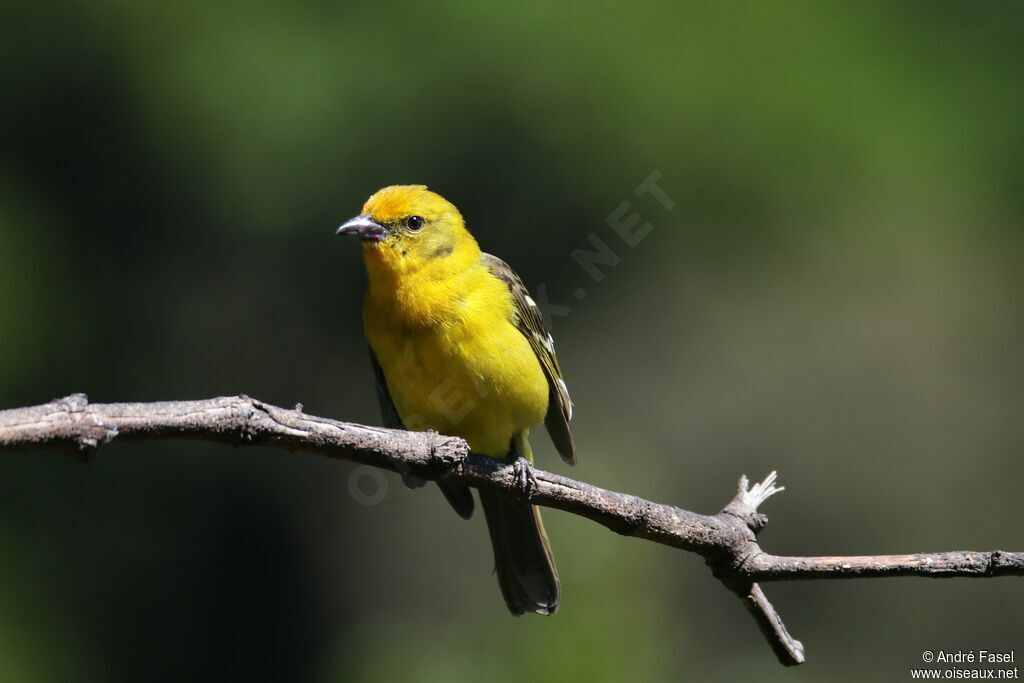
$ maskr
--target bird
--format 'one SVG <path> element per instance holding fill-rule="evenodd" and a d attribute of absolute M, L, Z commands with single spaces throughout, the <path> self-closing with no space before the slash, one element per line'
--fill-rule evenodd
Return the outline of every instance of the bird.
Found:
<path fill-rule="evenodd" d="M 385 426 L 418 431 L 431 430 L 466 440 L 471 452 L 510 461 L 520 484 L 528 493 L 534 458 L 528 439 L 531 428 L 543 421 L 560 456 L 570 464 L 576 464 L 576 449 L 569 425 L 573 406 L 542 312 L 517 274 L 503 260 L 482 251 L 456 206 L 424 185 L 392 185 L 379 190 L 365 201 L 360 214 L 342 224 L 335 233 L 360 239 L 368 283 L 363 302 L 363 324 L 377 385 L 377 394 Z M 551 548 L 538 507 L 480 491 L 479 495 L 489 531 L 499 587 L 510 613 L 551 615 L 559 608 L 561 587 Z M 441 480 L 437 484 L 460 517 L 471 518 L 475 502 L 468 486 Z M 415 489 L 426 482 L 404 475 L 406 485 Z"/>

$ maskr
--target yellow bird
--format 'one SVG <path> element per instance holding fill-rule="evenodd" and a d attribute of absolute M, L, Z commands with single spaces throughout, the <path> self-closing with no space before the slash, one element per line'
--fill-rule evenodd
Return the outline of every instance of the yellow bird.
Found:
<path fill-rule="evenodd" d="M 533 456 L 527 439 L 531 427 L 543 420 L 560 455 L 575 465 L 575 449 L 569 426 L 573 407 L 541 312 L 518 276 L 500 259 L 482 252 L 455 206 L 423 185 L 384 187 L 367 200 L 360 215 L 344 223 L 336 232 L 360 238 L 368 277 L 363 317 L 378 385 L 378 396 L 386 425 L 397 428 L 435 431 L 465 439 L 474 453 L 512 460 L 523 485 Z M 493 546 L 497 578 L 505 601 L 513 614 L 553 614 L 559 605 L 560 588 L 554 561 L 537 507 L 520 505 L 480 492 Z M 439 481 L 440 488 L 459 515 L 468 519 L 474 510 L 473 498 L 467 486 Z M 407 485 L 414 487 L 424 483 L 406 476 Z"/>

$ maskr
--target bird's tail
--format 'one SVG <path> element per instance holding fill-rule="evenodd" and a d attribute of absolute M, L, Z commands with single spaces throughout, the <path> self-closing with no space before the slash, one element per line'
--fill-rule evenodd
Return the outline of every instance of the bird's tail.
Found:
<path fill-rule="evenodd" d="M 539 509 L 531 505 L 517 505 L 498 497 L 481 492 L 480 497 L 490 533 L 495 559 L 496 574 L 504 598 L 511 612 L 517 616 L 530 612 L 546 615 L 553 614 L 558 608 L 560 597 L 559 581 L 551 550 L 541 519 Z"/>

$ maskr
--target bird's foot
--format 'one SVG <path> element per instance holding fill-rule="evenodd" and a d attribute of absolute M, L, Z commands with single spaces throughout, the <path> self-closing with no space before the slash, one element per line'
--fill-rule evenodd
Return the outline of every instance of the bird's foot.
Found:
<path fill-rule="evenodd" d="M 513 473 L 524 502 L 529 502 L 538 486 L 538 482 L 534 473 L 531 463 L 522 456 L 517 456 L 512 463 Z"/>

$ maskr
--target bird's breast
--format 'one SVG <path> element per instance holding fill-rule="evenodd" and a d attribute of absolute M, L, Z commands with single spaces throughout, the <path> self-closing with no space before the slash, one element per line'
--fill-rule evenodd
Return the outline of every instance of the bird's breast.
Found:
<path fill-rule="evenodd" d="M 499 280 L 480 278 L 456 288 L 417 288 L 416 294 L 396 292 L 393 297 L 367 296 L 363 313 L 367 337 L 382 368 L 397 412 L 409 429 L 428 429 L 465 438 L 474 451 L 498 457 L 506 455 L 511 436 L 542 420 L 547 409 L 548 391 L 546 378 L 532 348 L 513 322 L 511 297 L 506 286 Z M 444 295 L 446 300 L 415 300 Z"/>

